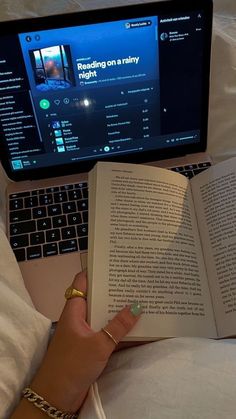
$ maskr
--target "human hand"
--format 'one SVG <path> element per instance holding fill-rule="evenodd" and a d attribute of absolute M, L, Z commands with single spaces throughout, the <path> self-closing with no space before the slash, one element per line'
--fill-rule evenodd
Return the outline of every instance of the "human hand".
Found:
<path fill-rule="evenodd" d="M 76 412 L 82 404 L 90 386 L 99 376 L 105 367 L 111 354 L 116 347 L 115 343 L 103 331 L 95 332 L 90 328 L 86 321 L 86 302 L 83 298 L 77 297 L 67 301 L 57 326 L 56 330 L 42 364 L 31 385 L 32 389 L 41 396 L 49 403 L 61 411 Z M 105 327 L 118 342 L 131 330 L 139 318 L 140 310 L 135 307 L 124 307 Z M 77 274 L 73 282 L 73 287 L 86 293 L 87 283 L 86 272 L 82 272 Z"/>

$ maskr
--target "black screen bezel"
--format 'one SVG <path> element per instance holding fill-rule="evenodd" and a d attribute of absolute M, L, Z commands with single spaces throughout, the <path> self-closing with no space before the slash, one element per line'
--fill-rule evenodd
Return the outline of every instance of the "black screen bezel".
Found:
<path fill-rule="evenodd" d="M 135 153 L 119 156 L 110 156 L 98 159 L 105 161 L 118 161 L 134 163 L 141 163 L 168 158 L 170 157 L 170 150 L 172 158 L 182 155 L 205 151 L 207 143 L 209 91 L 210 60 L 212 28 L 212 15 L 213 5 L 212 0 L 177 0 L 132 5 L 128 6 L 116 7 L 65 14 L 2 22 L 0 26 L 0 36 L 12 35 L 27 32 L 83 25 L 128 19 L 154 15 L 177 13 L 188 13 L 197 10 L 203 10 L 205 14 L 205 36 L 203 56 L 203 73 L 201 114 L 200 143 L 179 146 L 168 149 L 160 149 L 147 151 L 140 153 Z M 52 167 L 40 168 L 29 170 L 13 171 L 10 164 L 6 150 L 1 146 L 1 162 L 9 178 L 16 181 L 39 179 L 54 177 L 87 172 L 92 168 L 97 161 L 96 159 L 61 165 L 57 165 Z"/>

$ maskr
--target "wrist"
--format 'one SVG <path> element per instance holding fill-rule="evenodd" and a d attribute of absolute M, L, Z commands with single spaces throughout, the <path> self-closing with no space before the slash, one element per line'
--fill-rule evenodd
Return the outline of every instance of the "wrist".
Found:
<path fill-rule="evenodd" d="M 21 400 L 11 416 L 10 415 L 10 419 L 23 419 L 21 418 L 28 419 L 45 419 L 47 418 L 46 414 L 37 408 L 31 403 L 30 403 L 25 399 L 21 399 Z"/>
<path fill-rule="evenodd" d="M 31 389 L 38 394 L 52 406 L 59 410 L 63 412 L 76 413 L 81 406 L 86 396 L 88 389 L 84 391 L 79 391 L 79 389 L 75 389 L 66 379 L 65 377 L 51 377 L 43 371 L 39 371 L 30 385 Z"/>
<path fill-rule="evenodd" d="M 59 410 L 53 406 L 52 406 L 38 394 L 35 392 L 29 387 L 28 387 L 23 390 L 22 394 L 24 398 L 28 400 L 28 402 L 32 404 L 38 409 L 42 412 L 49 417 L 53 418 L 70 419 L 78 419 L 78 412 L 74 413 L 68 412 L 64 412 Z"/>

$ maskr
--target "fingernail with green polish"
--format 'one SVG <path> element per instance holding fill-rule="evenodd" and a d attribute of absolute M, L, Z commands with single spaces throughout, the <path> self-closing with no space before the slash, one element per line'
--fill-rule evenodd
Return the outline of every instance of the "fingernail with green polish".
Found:
<path fill-rule="evenodd" d="M 137 317 L 138 316 L 142 313 L 142 307 L 140 303 L 136 302 L 132 304 L 130 308 L 130 310 L 133 315 L 133 316 Z"/>

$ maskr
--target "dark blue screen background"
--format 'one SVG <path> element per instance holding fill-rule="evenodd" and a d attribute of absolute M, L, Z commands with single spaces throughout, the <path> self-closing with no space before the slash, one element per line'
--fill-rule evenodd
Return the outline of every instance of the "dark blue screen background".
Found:
<path fill-rule="evenodd" d="M 29 53 L 30 50 L 39 49 L 59 45 L 69 45 L 71 50 L 73 66 L 76 81 L 76 85 L 83 89 L 106 86 L 109 84 L 129 83 L 133 81 L 150 80 L 159 79 L 158 53 L 157 32 L 157 17 L 148 17 L 144 19 L 135 19 L 89 25 L 36 32 L 26 33 L 19 35 L 21 45 L 27 70 L 31 88 L 34 96 L 42 96 L 41 92 L 37 90 L 34 80 Z M 123 59 L 129 57 L 139 57 L 139 64 L 126 64 L 109 66 L 107 65 L 105 69 L 97 68 L 97 77 L 89 80 L 97 83 L 87 83 L 85 79 L 85 84 L 82 86 L 77 74 L 82 71 L 77 69 L 77 59 L 81 63 L 87 64 L 96 61 L 103 62 L 103 61 Z M 127 28 L 126 23 L 150 21 L 151 25 L 132 28 Z M 118 77 L 128 77 L 121 80 L 110 80 Z M 31 42 L 27 42 L 27 37 L 31 38 Z M 39 34 L 40 40 L 35 39 Z M 134 78 L 129 78 L 129 76 L 137 76 Z M 102 81 L 107 78 L 109 81 Z"/>

